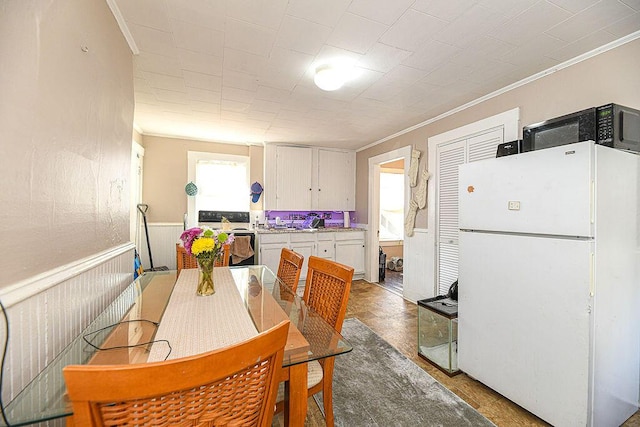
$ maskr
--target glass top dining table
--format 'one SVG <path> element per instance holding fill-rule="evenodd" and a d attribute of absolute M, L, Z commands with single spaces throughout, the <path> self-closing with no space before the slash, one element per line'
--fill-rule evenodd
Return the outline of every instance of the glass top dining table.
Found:
<path fill-rule="evenodd" d="M 152 346 L 164 345 L 156 337 L 176 284 L 177 271 L 157 271 L 144 273 L 132 283 L 50 363 L 5 408 L 6 419 L 11 426 L 25 425 L 72 415 L 71 405 L 66 396 L 66 390 L 62 372 L 64 367 L 71 364 L 128 364 L 148 362 Z M 242 302 L 239 306 L 244 307 L 257 333 L 265 331 L 287 318 L 292 322 L 283 361 L 283 368 L 349 352 L 353 348 L 341 335 L 318 314 L 304 303 L 303 299 L 278 279 L 274 273 L 265 266 L 243 266 L 239 267 L 217 267 L 229 270 Z M 166 342 L 167 357 L 171 352 L 171 342 Z M 0 418 L 0 425 L 7 425 Z"/>

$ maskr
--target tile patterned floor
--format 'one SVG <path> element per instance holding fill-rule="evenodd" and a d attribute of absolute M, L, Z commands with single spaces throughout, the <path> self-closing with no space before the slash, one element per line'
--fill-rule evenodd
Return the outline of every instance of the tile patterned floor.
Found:
<path fill-rule="evenodd" d="M 480 383 L 463 374 L 449 377 L 417 356 L 417 309 L 416 305 L 406 301 L 399 296 L 379 286 L 361 280 L 353 282 L 346 318 L 355 316 L 440 382 L 472 406 L 499 427 L 514 426 L 545 426 L 549 425 L 532 414 Z M 325 425 L 323 417 L 314 400 L 310 397 L 308 413 L 305 426 L 318 427 Z M 623 426 L 627 427 L 640 427 L 640 412 L 629 419 Z M 282 414 L 278 414 L 274 419 L 274 426 L 283 426 Z"/>
<path fill-rule="evenodd" d="M 403 273 L 387 269 L 385 269 L 385 276 L 384 280 L 379 281 L 378 285 L 398 295 L 402 296 L 403 288 Z"/>

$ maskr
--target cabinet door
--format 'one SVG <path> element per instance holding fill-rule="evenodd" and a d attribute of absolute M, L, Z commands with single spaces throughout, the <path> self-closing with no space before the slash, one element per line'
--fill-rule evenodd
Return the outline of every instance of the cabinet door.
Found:
<path fill-rule="evenodd" d="M 317 190 L 318 200 L 317 209 L 345 211 L 355 210 L 355 153 L 323 149 L 318 149 L 318 179 Z"/>
<path fill-rule="evenodd" d="M 353 240 L 349 241 L 336 241 L 335 248 L 335 260 L 340 263 L 354 268 L 354 274 L 360 274 L 364 273 L 365 267 L 364 268 L 365 252 L 365 245 L 363 240 Z"/>
<path fill-rule="evenodd" d="M 276 209 L 285 210 L 303 210 L 312 209 L 312 170 L 313 162 L 312 149 L 307 147 L 281 146 L 276 147 Z"/>
<path fill-rule="evenodd" d="M 315 255 L 315 241 L 308 241 L 304 242 L 290 242 L 290 249 L 304 256 L 304 262 L 302 267 L 302 271 L 300 276 L 300 280 L 306 279 L 308 258 L 313 255 Z"/>
<path fill-rule="evenodd" d="M 270 244 L 261 244 L 259 248 L 259 264 L 265 265 L 276 275 L 278 270 L 280 260 L 281 252 L 282 248 L 286 246 L 286 244 L 278 243 L 274 243 Z"/>
<path fill-rule="evenodd" d="M 335 260 L 335 245 L 334 241 L 318 241 L 317 252 L 317 256 L 326 259 Z"/>

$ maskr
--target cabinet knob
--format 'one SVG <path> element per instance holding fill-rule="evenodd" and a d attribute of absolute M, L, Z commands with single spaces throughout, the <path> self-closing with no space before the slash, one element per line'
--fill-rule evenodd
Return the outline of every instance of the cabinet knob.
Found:
<path fill-rule="evenodd" d="M 320 187 L 318 190 L 319 191 L 321 191 Z"/>

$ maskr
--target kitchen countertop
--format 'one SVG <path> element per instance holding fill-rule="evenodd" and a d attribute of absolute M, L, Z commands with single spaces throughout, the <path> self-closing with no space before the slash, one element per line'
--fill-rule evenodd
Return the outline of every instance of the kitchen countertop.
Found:
<path fill-rule="evenodd" d="M 349 227 L 351 228 L 337 227 L 325 227 L 327 228 L 309 229 L 283 228 L 256 229 L 257 234 L 264 234 L 287 233 L 297 233 L 336 232 L 362 231 L 366 231 L 361 228 L 357 228 Z"/>

